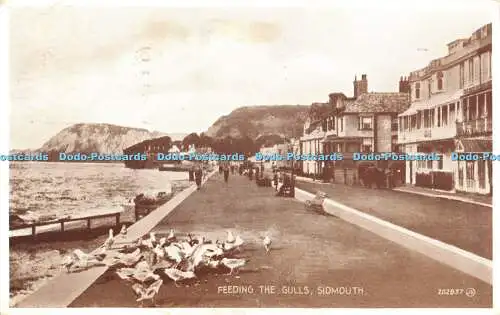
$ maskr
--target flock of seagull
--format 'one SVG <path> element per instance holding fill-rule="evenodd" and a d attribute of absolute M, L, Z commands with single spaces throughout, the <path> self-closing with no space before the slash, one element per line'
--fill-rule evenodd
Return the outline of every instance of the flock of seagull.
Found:
<path fill-rule="evenodd" d="M 71 272 L 75 269 L 86 268 L 97 265 L 104 265 L 115 271 L 118 277 L 130 285 L 141 307 L 144 306 L 144 301 L 150 300 L 155 305 L 155 297 L 164 281 L 169 279 L 173 280 L 175 286 L 179 287 L 179 282 L 197 281 L 197 273 L 210 270 L 219 271 L 227 270 L 229 275 L 239 271 L 249 260 L 241 258 L 236 258 L 236 254 L 240 253 L 245 242 L 239 235 L 235 237 L 231 231 L 227 230 L 227 237 L 225 241 L 216 240 L 215 242 L 204 237 L 187 234 L 187 238 L 179 239 L 172 228 L 167 236 L 157 239 L 155 232 L 149 233 L 149 237 L 143 237 L 132 243 L 121 247 L 118 251 L 110 251 L 116 239 L 111 228 L 108 237 L 102 246 L 95 251 L 89 254 L 77 249 L 63 259 L 61 265 L 66 268 L 67 272 Z M 267 253 L 270 252 L 272 240 L 267 234 L 262 240 L 262 244 Z M 119 236 L 125 237 L 128 229 L 123 225 Z"/>

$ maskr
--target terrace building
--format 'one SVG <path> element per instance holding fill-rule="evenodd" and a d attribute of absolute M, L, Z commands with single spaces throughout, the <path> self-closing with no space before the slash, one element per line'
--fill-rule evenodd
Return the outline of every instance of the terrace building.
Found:
<path fill-rule="evenodd" d="M 399 116 L 398 142 L 406 153 L 431 152 L 439 152 L 442 159 L 438 161 L 417 161 L 407 162 L 406 171 L 406 183 L 413 185 L 446 190 L 488 194 L 492 192 L 491 178 L 492 172 L 491 162 L 485 161 L 452 161 L 452 151 L 471 153 L 492 152 L 492 77 L 491 64 L 492 42 L 492 28 L 490 23 L 480 28 L 469 38 L 456 40 L 448 44 L 448 55 L 432 61 L 427 67 L 410 73 L 409 79 L 411 88 L 411 107 Z"/>
<path fill-rule="evenodd" d="M 301 146 L 302 154 L 322 154 L 341 153 L 344 161 L 303 161 L 303 172 L 311 174 L 321 174 L 326 167 L 342 166 L 344 168 L 353 168 L 355 164 L 352 159 L 355 152 L 391 152 L 398 151 L 397 132 L 397 120 L 398 114 L 406 110 L 409 106 L 409 81 L 401 76 L 399 83 L 399 92 L 368 92 L 368 82 L 367 75 L 363 74 L 360 81 L 356 77 L 353 83 L 354 87 L 353 97 L 348 97 L 341 93 L 330 93 L 328 103 L 314 103 L 311 107 L 309 116 L 304 126 L 304 135 L 301 139 Z"/>
<path fill-rule="evenodd" d="M 307 119 L 304 124 L 303 135 L 300 139 L 300 153 L 305 154 L 318 155 L 323 153 L 323 147 L 322 142 L 325 136 L 325 131 L 322 127 L 322 120 L 324 116 L 330 109 L 330 104 L 326 103 L 313 103 L 310 108 Z M 300 162 L 302 165 L 302 173 L 307 174 L 318 175 L 322 173 L 323 169 L 323 163 L 320 161 L 304 160 Z"/>
<path fill-rule="evenodd" d="M 399 92 L 368 92 L 368 83 L 366 75 L 362 75 L 360 82 L 355 77 L 354 86 L 354 95 L 351 99 L 340 93 L 333 93 L 329 95 L 329 100 L 332 110 L 323 117 L 322 126 L 325 131 L 325 137 L 323 141 L 324 152 L 337 152 L 343 155 L 344 161 L 328 161 L 324 164 L 332 167 L 339 166 L 346 168 L 354 168 L 353 153 L 358 152 L 370 153 L 375 152 L 393 152 L 398 151 L 397 140 L 397 115 L 409 107 L 409 88 L 407 78 L 400 78 L 399 87 Z"/>

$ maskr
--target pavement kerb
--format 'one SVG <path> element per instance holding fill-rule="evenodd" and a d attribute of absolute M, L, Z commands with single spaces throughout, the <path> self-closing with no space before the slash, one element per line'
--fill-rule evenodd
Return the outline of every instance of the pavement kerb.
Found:
<path fill-rule="evenodd" d="M 443 242 L 414 232 L 365 213 L 337 202 L 331 199 L 326 199 L 323 205 L 326 212 L 350 223 L 370 231 L 382 237 L 409 249 L 416 251 L 426 256 L 481 280 L 492 285 L 492 273 L 493 265 L 492 261 Z M 302 202 L 315 198 L 314 194 L 295 187 L 295 198 Z"/>
<path fill-rule="evenodd" d="M 457 196 L 449 195 L 442 195 L 430 193 L 421 192 L 406 190 L 408 189 L 392 188 L 393 191 L 401 192 L 411 194 L 420 195 L 433 198 L 438 198 L 451 200 L 483 206 L 493 208 L 491 204 L 479 202 L 470 199 Z M 315 180 L 305 177 L 301 177 L 297 176 L 296 179 L 298 181 L 324 185 L 328 185 L 331 183 L 324 183 L 321 179 Z"/>
<path fill-rule="evenodd" d="M 108 267 L 104 266 L 98 266 L 79 272 L 71 273 L 61 272 L 47 283 L 14 306 L 14 308 L 64 308 L 68 306 L 100 277 L 107 271 Z M 142 236 L 148 233 L 183 201 L 197 190 L 196 185 L 192 184 L 187 188 L 176 195 L 168 202 L 129 227 L 126 239 L 117 240 L 117 244 L 133 241 Z M 205 179 L 202 184 L 209 180 L 209 178 L 217 173 L 214 169 Z"/>

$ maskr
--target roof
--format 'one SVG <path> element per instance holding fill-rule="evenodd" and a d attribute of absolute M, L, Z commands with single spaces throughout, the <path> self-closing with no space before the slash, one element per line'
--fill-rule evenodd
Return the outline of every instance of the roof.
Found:
<path fill-rule="evenodd" d="M 346 101 L 344 113 L 363 113 L 361 112 L 370 113 L 398 113 L 402 112 L 408 108 L 410 104 L 409 99 L 409 94 L 405 93 L 385 93 L 372 92 L 361 94 L 355 101 Z"/>
<path fill-rule="evenodd" d="M 464 91 L 462 89 L 455 91 L 448 92 L 444 92 L 437 94 L 433 95 L 431 98 L 412 103 L 410 107 L 404 112 L 398 116 L 404 116 L 413 115 L 420 111 L 431 109 L 442 104 L 453 102 L 459 100 L 462 95 Z"/>

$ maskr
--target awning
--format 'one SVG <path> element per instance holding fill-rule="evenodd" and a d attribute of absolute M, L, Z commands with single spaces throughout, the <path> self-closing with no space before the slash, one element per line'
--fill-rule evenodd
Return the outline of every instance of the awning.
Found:
<path fill-rule="evenodd" d="M 457 151 L 462 152 L 469 153 L 492 152 L 492 139 L 460 139 L 462 140 L 457 140 L 457 145 L 456 143 Z"/>
<path fill-rule="evenodd" d="M 453 102 L 459 100 L 461 96 L 463 96 L 464 91 L 461 88 L 461 90 L 450 92 L 445 92 L 434 95 L 429 99 L 424 100 L 412 103 L 410 107 L 404 112 L 397 116 L 407 116 L 416 114 L 419 111 L 428 110 L 440 105 Z"/>

